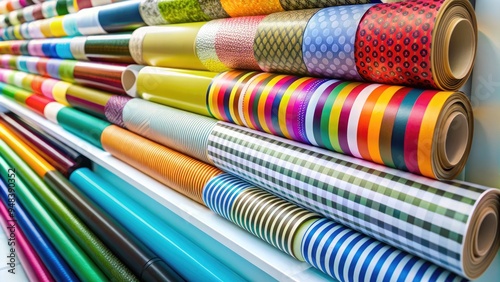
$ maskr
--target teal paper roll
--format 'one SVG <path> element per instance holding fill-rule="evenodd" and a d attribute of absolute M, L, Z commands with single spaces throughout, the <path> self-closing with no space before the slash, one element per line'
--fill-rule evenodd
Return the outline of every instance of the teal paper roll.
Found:
<path fill-rule="evenodd" d="M 90 169 L 83 168 L 74 171 L 70 177 L 70 181 L 76 185 L 81 191 L 91 198 L 137 236 L 141 240 L 152 249 L 173 268 L 178 273 L 186 279 L 190 281 L 243 281 L 242 278 L 229 269 L 217 260 L 178 233 L 164 222 L 141 206 L 134 200 L 124 195 L 117 189 L 89 170 Z"/>

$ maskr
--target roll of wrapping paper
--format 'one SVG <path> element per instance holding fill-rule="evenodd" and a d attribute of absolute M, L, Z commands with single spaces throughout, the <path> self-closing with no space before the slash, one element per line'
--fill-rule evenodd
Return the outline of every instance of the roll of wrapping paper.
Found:
<path fill-rule="evenodd" d="M 20 203 L 24 205 L 27 211 L 34 219 L 62 256 L 72 268 L 79 279 L 87 279 L 93 281 L 107 281 L 106 277 L 97 267 L 92 261 L 59 224 L 40 202 L 36 196 L 28 189 L 24 182 L 25 180 L 21 178 L 16 178 L 16 195 Z M 12 166 L 3 159 L 9 157 L 4 154 L 0 158 L 0 167 L 2 167 L 1 176 L 5 182 L 8 177 L 4 174 Z M 0 139 L 0 147 L 8 149 L 8 146 Z"/>
<path fill-rule="evenodd" d="M 119 224 L 103 210 L 66 180 L 62 174 L 53 167 L 19 138 L 15 133 L 6 129 L 3 133 L 3 137 L 15 152 L 36 171 L 38 176 L 43 179 L 64 202 L 70 206 L 73 211 L 111 250 L 122 261 L 126 264 L 137 277 L 157 277 L 162 279 L 162 281 L 182 280 L 165 262 L 160 259 L 150 250 Z"/>
<path fill-rule="evenodd" d="M 307 211 L 253 186 L 228 174 L 223 174 L 215 177 L 210 180 L 203 191 L 203 199 L 206 205 L 213 209 L 214 206 L 219 205 L 218 212 L 222 216 L 226 215 L 227 219 L 263 240 L 284 252 L 296 258 L 301 257 L 300 253 L 294 253 L 294 245 L 300 245 L 301 238 L 296 234 L 307 221 L 318 218 L 318 215 Z M 221 200 L 218 196 L 225 198 L 222 203 L 218 202 Z M 229 186 L 232 191 L 228 191 Z"/>
<path fill-rule="evenodd" d="M 254 51 L 255 57 L 261 69 L 265 71 L 286 73 L 307 74 L 307 69 L 303 60 L 302 47 L 303 35 L 308 22 L 311 18 L 318 10 L 316 9 L 308 9 L 310 10 L 291 11 L 272 14 L 266 17 L 259 23 L 254 41 Z"/>
<path fill-rule="evenodd" d="M 127 163 L 180 193 L 199 203 L 203 204 L 202 195 L 202 190 L 205 184 L 213 177 L 221 173 L 220 170 L 163 146 L 139 136 L 124 129 L 112 125 L 103 130 L 101 140 L 103 148 L 117 158 Z"/>
<path fill-rule="evenodd" d="M 459 277 L 422 259 L 413 256 L 324 218 L 319 219 L 317 215 L 295 206 L 244 181 L 228 174 L 222 174 L 211 179 L 205 188 L 203 194 L 204 201 L 211 210 L 242 227 L 255 235 L 294 256 L 301 261 L 306 261 L 339 281 L 388 281 L 392 279 L 399 281 L 416 281 L 411 276 L 420 277 L 420 280 L 431 281 L 445 280 L 450 281 L 461 281 Z M 374 262 L 377 252 L 382 255 L 381 260 L 386 261 L 390 267 L 384 267 L 381 263 Z M 255 206 L 260 209 L 250 209 Z M 240 213 L 245 210 L 249 212 Z"/>
<path fill-rule="evenodd" d="M 15 70 L 19 70 L 48 77 L 53 76 L 53 78 L 60 79 L 70 83 L 74 83 L 118 94 L 126 94 L 121 83 L 121 77 L 127 67 L 121 65 L 87 62 L 81 62 L 70 60 L 51 59 L 22 56 L 0 55 L 1 67 Z M 49 73 L 47 69 L 50 63 L 53 74 Z M 20 65 L 25 65 L 27 69 L 22 69 Z"/>
<path fill-rule="evenodd" d="M 216 20 L 205 23 L 200 29 L 196 37 L 195 48 L 197 57 L 201 62 L 207 70 L 214 71 L 224 71 L 228 69 L 228 67 L 224 65 L 218 56 L 215 46 L 216 42 L 216 36 L 219 30 L 221 25 L 221 21 Z M 239 42 L 243 46 L 248 45 L 248 42 Z M 240 54 L 242 59 L 246 57 L 245 54 Z M 252 39 L 252 58 L 253 56 L 253 37 Z"/>
<path fill-rule="evenodd" d="M 304 62 L 309 73 L 316 76 L 334 77 L 339 79 L 360 81 L 362 79 L 358 72 L 355 55 L 356 47 L 356 32 L 362 17 L 373 5 L 368 4 L 366 5 L 358 5 L 334 7 L 323 9 L 316 13 L 309 21 L 303 35 L 302 49 Z M 375 46 L 370 48 L 377 48 Z"/>
<path fill-rule="evenodd" d="M 6 115 L 15 121 L 20 125 L 40 139 L 47 143 L 50 146 L 58 150 L 68 158 L 79 164 L 83 167 L 87 167 L 90 166 L 90 161 L 84 156 L 67 145 L 63 143 L 57 139 L 48 134 L 36 126 L 16 115 L 12 113 L 7 113 Z"/>
<path fill-rule="evenodd" d="M 369 9 L 362 19 L 358 27 L 356 37 L 356 65 L 361 76 L 365 79 L 381 83 L 404 84 L 425 87 L 430 87 L 448 90 L 455 90 L 461 87 L 467 80 L 474 64 L 477 41 L 477 24 L 473 8 L 468 0 L 444 0 L 422 1 L 412 0 L 399 3 L 379 4 Z M 379 31 L 385 28 L 389 33 Z M 378 50 L 374 50 L 375 42 Z"/>
<path fill-rule="evenodd" d="M 118 34 L 116 35 L 90 36 L 86 39 L 84 48 L 85 54 L 88 59 L 92 61 L 97 61 L 119 63 L 135 63 L 130 53 L 129 48 L 129 43 L 131 36 L 130 34 Z"/>
<path fill-rule="evenodd" d="M 14 255 L 19 257 L 22 266 L 30 281 L 43 281 L 45 282 L 54 281 L 50 273 L 25 236 L 23 231 L 18 228 L 17 219 L 13 214 L 13 209 L 10 209 L 11 213 L 8 212 L 7 206 L 4 202 L 0 202 L 0 223 L 5 234 L 9 234 L 8 239 L 9 237 L 8 245 L 13 247 L 15 251 Z M 9 241 L 11 240 L 13 235 L 13 241 Z M 19 248 L 14 247 L 18 245 Z"/>
<path fill-rule="evenodd" d="M 65 175 L 69 176 L 72 171 L 81 166 L 84 162 L 81 155 L 78 159 L 71 159 L 71 157 L 66 155 L 57 148 L 43 139 L 39 137 L 27 127 L 8 116 L 4 114 L 0 114 L 1 122 L 17 135 L 24 142 Z"/>
<path fill-rule="evenodd" d="M 210 115 L 206 106 L 206 92 L 213 79 L 217 74 L 209 72 L 171 69 L 163 68 L 145 67 L 140 70 L 137 77 L 134 71 L 131 71 L 132 66 L 129 66 L 123 76 L 123 87 L 127 92 L 136 86 L 137 92 L 141 98 L 158 103 L 167 105 L 203 115 Z"/>
<path fill-rule="evenodd" d="M 307 262 L 340 281 L 387 281 L 395 277 L 400 281 L 466 281 L 466 280 L 416 257 L 406 254 L 395 248 L 386 245 L 367 236 L 351 230 L 342 225 L 326 219 L 321 219 L 311 223 L 301 231 L 305 233 L 302 241 L 301 250 Z"/>
<path fill-rule="evenodd" d="M 37 174 L 44 175 L 49 168 L 46 164 L 35 161 L 30 161 L 30 166 L 37 162 L 39 166 L 35 166 L 36 172 L 29 167 L 9 146 L 15 147 L 19 145 L 18 141 L 8 134 L 8 130 L 2 125 L 0 125 L 0 130 L 3 140 L 0 144 L 0 150 L 7 162 L 16 168 L 16 172 L 19 176 L 18 180 L 23 178 L 33 189 L 35 194 L 45 203 L 44 207 L 54 215 L 58 215 L 57 220 L 87 254 L 98 266 L 105 275 L 111 280 L 134 281 L 138 281 L 130 271 L 103 243 L 68 207 L 53 191 L 49 186 L 45 184 Z M 28 158 L 32 154 L 32 150 L 26 150 L 19 153 Z"/>
<path fill-rule="evenodd" d="M 195 48 L 196 38 L 199 30 L 205 23 L 194 23 L 171 25 L 165 26 L 161 28 L 157 27 L 144 27 L 137 30 L 132 34 L 131 41 L 143 42 L 140 45 L 131 44 L 131 54 L 139 54 L 134 59 L 137 63 L 158 66 L 202 70 L 206 70 L 205 66 L 201 63 L 197 56 Z M 140 48 L 137 50 L 134 48 Z"/>
<path fill-rule="evenodd" d="M 98 10 L 98 18 L 100 25 L 108 33 L 112 32 L 116 32 L 128 30 L 133 30 L 145 24 L 139 12 L 139 7 L 141 0 L 130 0 L 121 3 L 117 3 L 100 7 Z"/>
<path fill-rule="evenodd" d="M 17 222 L 34 249 L 50 272 L 51 276 L 58 281 L 78 281 L 78 279 L 66 262 L 57 251 L 47 237 L 43 233 L 26 211 L 23 205 L 18 201 L 12 208 L 15 214 Z M 0 194 L 4 203 L 8 202 L 8 188 L 1 176 L 0 178 Z"/>
<path fill-rule="evenodd" d="M 207 163 L 210 163 L 207 157 L 206 152 L 208 136 L 217 122 L 210 118 L 192 114 L 172 108 L 166 107 L 147 101 L 140 99 L 133 99 L 112 107 L 107 107 L 106 112 L 112 111 L 121 112 L 121 119 L 124 127 L 131 131 L 163 145 Z M 110 99 L 110 101 L 121 97 L 117 96 Z M 113 123 L 119 125 L 118 121 Z M 190 129 L 195 128 L 195 130 Z"/>
<path fill-rule="evenodd" d="M 57 111 L 56 118 L 58 124 L 64 128 L 95 146 L 99 148 L 102 148 L 101 140 L 103 131 L 111 124 L 107 122 L 97 118 L 93 117 L 74 109 L 64 107 Z"/>
<path fill-rule="evenodd" d="M 477 278 L 484 272 L 495 256 L 500 246 L 500 233 L 498 229 L 500 214 L 500 191 L 462 182 L 440 182 L 299 143 L 220 121 L 209 136 L 208 151 L 209 159 L 219 168 L 242 178 L 300 206 L 307 208 L 346 226 L 415 255 L 425 258 L 438 265 L 468 278 Z"/>
<path fill-rule="evenodd" d="M 73 72 L 75 82 L 82 85 L 107 91 L 114 93 L 121 94 L 125 94 L 121 84 L 121 77 L 123 72 L 125 71 L 126 67 L 121 65 L 116 65 L 95 63 L 85 62 L 76 62 Z"/>
<path fill-rule="evenodd" d="M 146 208 L 140 205 L 134 200 L 126 196 L 119 190 L 88 169 L 83 168 L 77 170 L 71 175 L 70 179 L 78 188 L 102 207 L 152 249 L 156 251 L 158 255 L 166 261 L 185 279 L 189 281 L 199 280 L 208 281 L 242 281 L 242 278 L 195 244 L 181 235 L 177 231 L 160 219 Z"/>
<path fill-rule="evenodd" d="M 198 33 L 196 40 L 196 51 L 198 57 L 206 68 L 211 71 L 223 71 L 229 69 L 244 69 L 261 70 L 254 56 L 254 39 L 256 35 L 258 26 L 264 18 L 264 16 L 256 16 L 254 17 L 246 17 L 230 19 L 224 19 L 211 21 L 204 25 Z"/>
<path fill-rule="evenodd" d="M 102 119 L 106 119 L 105 112 L 105 108 L 106 104 L 113 95 L 108 93 L 90 88 L 87 88 L 76 85 L 71 85 L 67 90 L 66 95 L 66 99 L 71 106 L 82 111 L 93 115 Z"/>

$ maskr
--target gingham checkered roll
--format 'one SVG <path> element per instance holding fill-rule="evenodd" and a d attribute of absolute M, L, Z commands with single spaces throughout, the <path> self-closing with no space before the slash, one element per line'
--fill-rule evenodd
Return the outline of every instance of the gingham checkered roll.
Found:
<path fill-rule="evenodd" d="M 500 190 L 457 182 L 441 182 L 389 168 L 285 139 L 220 121 L 209 136 L 208 149 L 209 159 L 220 169 L 238 176 L 281 197 L 367 235 L 413 254 L 429 260 L 449 270 L 469 278 L 475 278 L 483 273 L 494 258 L 500 246 L 500 234 L 498 230 L 498 222 L 500 218 Z"/>

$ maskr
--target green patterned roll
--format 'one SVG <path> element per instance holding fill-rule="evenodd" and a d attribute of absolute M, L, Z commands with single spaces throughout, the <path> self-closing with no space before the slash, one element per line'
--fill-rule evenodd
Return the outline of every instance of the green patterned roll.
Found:
<path fill-rule="evenodd" d="M 211 20 L 211 18 L 204 13 L 200 6 L 199 0 L 159 0 L 157 5 L 160 13 L 164 20 L 169 24 L 176 23 L 198 22 Z"/>

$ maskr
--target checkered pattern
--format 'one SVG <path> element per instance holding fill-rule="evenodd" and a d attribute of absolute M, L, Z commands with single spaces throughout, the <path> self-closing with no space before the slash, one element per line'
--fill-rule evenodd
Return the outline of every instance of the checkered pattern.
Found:
<path fill-rule="evenodd" d="M 217 167 L 240 177 L 281 197 L 370 236 L 419 256 L 424 257 L 452 271 L 462 272 L 461 257 L 464 236 L 467 231 L 467 222 L 474 209 L 474 205 L 486 190 L 478 187 L 440 182 L 306 145 L 223 122 L 219 122 L 209 137 L 208 150 L 209 157 Z"/>

